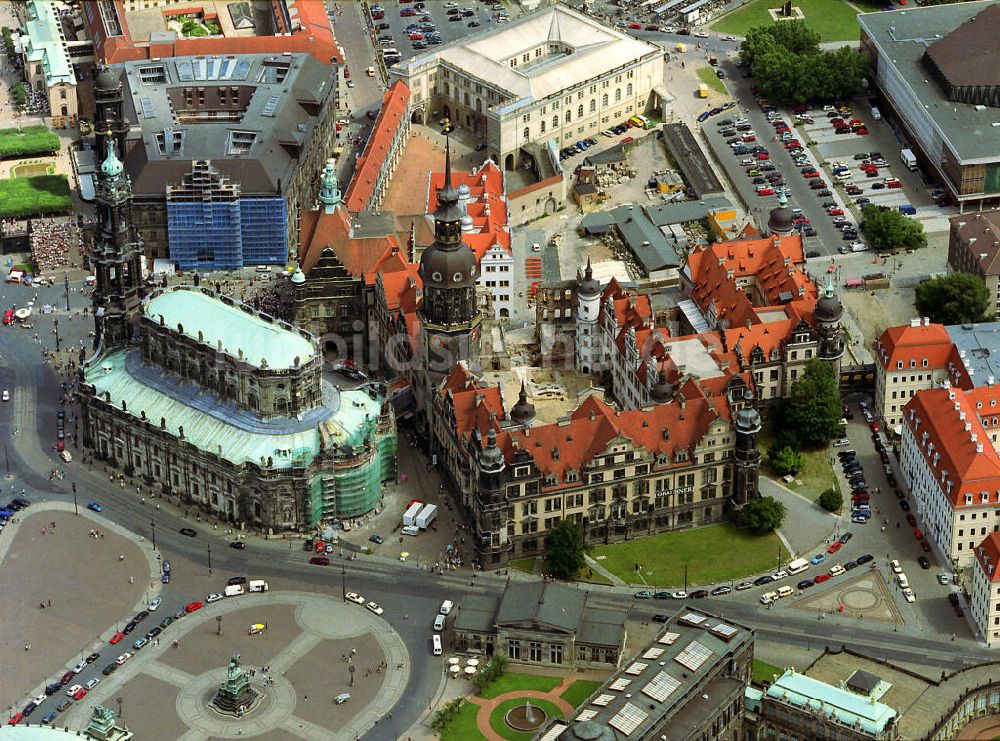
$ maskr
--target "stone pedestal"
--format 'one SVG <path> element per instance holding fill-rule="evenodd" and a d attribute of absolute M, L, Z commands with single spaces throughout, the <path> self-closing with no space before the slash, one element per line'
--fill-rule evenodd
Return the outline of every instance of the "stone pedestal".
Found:
<path fill-rule="evenodd" d="M 239 717 L 252 707 L 259 698 L 259 694 L 251 685 L 245 669 L 241 666 L 240 655 L 236 654 L 232 658 L 228 668 L 227 679 L 219 685 L 219 689 L 211 702 L 212 706 L 219 712 Z"/>

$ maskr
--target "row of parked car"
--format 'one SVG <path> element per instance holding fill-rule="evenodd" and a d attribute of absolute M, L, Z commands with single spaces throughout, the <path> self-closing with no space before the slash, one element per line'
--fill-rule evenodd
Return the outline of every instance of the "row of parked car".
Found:
<path fill-rule="evenodd" d="M 796 585 L 797 590 L 802 591 L 841 575 L 860 566 L 874 561 L 874 557 L 870 554 L 865 554 L 843 564 L 835 564 L 827 572 L 819 574 L 812 578 L 800 580 Z M 761 604 L 768 605 L 785 597 L 793 595 L 795 591 L 787 584 L 775 590 L 766 592 L 759 597 Z M 827 550 L 830 554 L 836 553 L 851 537 L 851 533 L 846 533 L 830 545 Z M 824 554 L 816 554 L 809 562 L 814 565 L 821 563 L 827 558 Z M 772 577 L 772 581 L 789 577 L 788 572 L 780 571 Z"/>
<path fill-rule="evenodd" d="M 17 512 L 30 506 L 31 502 L 23 497 L 15 497 L 0 509 L 0 533 L 10 520 L 15 516 Z"/>

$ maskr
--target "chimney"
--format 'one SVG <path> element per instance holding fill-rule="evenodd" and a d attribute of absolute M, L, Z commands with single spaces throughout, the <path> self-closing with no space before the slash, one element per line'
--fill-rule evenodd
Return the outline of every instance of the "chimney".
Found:
<path fill-rule="evenodd" d="M 983 451 L 983 444 L 981 443 L 977 443 L 976 445 L 976 449 L 977 453 L 982 453 Z"/>
<path fill-rule="evenodd" d="M 926 317 L 923 317 L 923 326 L 929 326 L 930 322 L 929 317 L 924 316 Z"/>

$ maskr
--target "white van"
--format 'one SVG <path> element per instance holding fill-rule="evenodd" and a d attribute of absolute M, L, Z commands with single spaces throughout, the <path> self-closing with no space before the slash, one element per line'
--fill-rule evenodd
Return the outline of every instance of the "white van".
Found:
<path fill-rule="evenodd" d="M 901 589 L 905 589 L 909 587 L 907 576 L 903 572 L 896 575 L 897 581 Z"/>
<path fill-rule="evenodd" d="M 442 614 L 435 615 L 433 626 L 434 630 L 439 632 L 443 630 L 445 625 L 446 616 Z"/>
<path fill-rule="evenodd" d="M 786 585 L 779 588 L 777 592 L 778 597 L 782 598 L 790 596 L 794 594 L 794 591 L 792 587 Z"/>
<path fill-rule="evenodd" d="M 420 528 L 414 525 L 407 525 L 402 528 L 401 532 L 405 535 L 415 536 L 420 534 Z"/>
<path fill-rule="evenodd" d="M 262 580 L 253 580 L 249 582 L 249 592 L 267 592 L 269 588 L 267 582 Z"/>
<path fill-rule="evenodd" d="M 453 608 L 453 602 L 450 600 L 444 600 L 439 610 L 440 614 L 445 616 L 449 615 Z"/>
<path fill-rule="evenodd" d="M 779 596 L 777 592 L 773 591 L 770 591 L 763 594 L 760 598 L 760 602 L 765 605 L 769 604 L 778 600 Z"/>
<path fill-rule="evenodd" d="M 787 570 L 790 575 L 796 575 L 808 569 L 810 564 L 808 560 L 804 558 L 800 558 L 794 560 L 787 565 Z"/>
<path fill-rule="evenodd" d="M 432 651 L 433 655 L 438 656 L 442 654 L 442 644 L 440 635 L 436 634 L 432 634 Z"/>
<path fill-rule="evenodd" d="M 226 597 L 231 597 L 238 596 L 244 594 L 244 589 L 242 585 L 236 584 L 238 585 L 230 585 L 224 588 L 224 593 Z"/>

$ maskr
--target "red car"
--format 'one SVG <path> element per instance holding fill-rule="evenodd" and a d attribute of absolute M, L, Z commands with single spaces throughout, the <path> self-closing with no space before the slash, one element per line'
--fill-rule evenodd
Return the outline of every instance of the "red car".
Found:
<path fill-rule="evenodd" d="M 116 632 L 112 637 L 109 642 L 112 644 L 116 644 L 125 638 L 125 634 L 121 632 Z"/>
<path fill-rule="evenodd" d="M 919 528 L 915 528 L 913 531 L 915 539 L 919 540 L 923 540 L 924 536 L 923 532 Z"/>
<path fill-rule="evenodd" d="M 14 312 L 8 309 L 5 312 L 3 319 L 3 324 L 8 326 L 13 324 L 14 318 Z"/>
<path fill-rule="evenodd" d="M 916 527 L 916 518 L 912 512 L 907 512 L 906 517 L 908 524 L 912 527 Z"/>
<path fill-rule="evenodd" d="M 885 183 L 888 188 L 892 189 L 896 189 L 901 188 L 901 182 L 897 180 L 890 180 Z"/>
<path fill-rule="evenodd" d="M 765 152 L 760 152 L 762 153 L 758 153 L 757 158 L 760 162 L 761 161 L 769 160 L 769 153 Z"/>
<path fill-rule="evenodd" d="M 327 566 L 330 565 L 330 559 L 324 556 L 317 556 L 310 559 L 308 563 L 315 565 Z"/>
<path fill-rule="evenodd" d="M 865 127 L 860 127 L 856 129 L 855 128 L 854 133 L 857 135 L 863 136 L 868 134 L 869 133 L 867 128 Z"/>
<path fill-rule="evenodd" d="M 18 712 L 9 718 L 8 725 L 16 725 L 24 721 L 25 717 L 22 713 Z"/>
<path fill-rule="evenodd" d="M 203 607 L 203 603 L 200 601 L 196 601 L 186 605 L 185 610 L 186 613 L 191 613 L 200 609 Z"/>
<path fill-rule="evenodd" d="M 802 147 L 799 141 L 794 139 L 785 143 L 785 149 L 789 150 Z"/>
<path fill-rule="evenodd" d="M 636 23 L 632 23 L 627 26 L 631 29 L 641 30 L 642 28 L 641 24 Z"/>
<path fill-rule="evenodd" d="M 838 539 L 832 543 L 827 549 L 827 552 L 830 554 L 836 553 L 842 546 Z"/>
<path fill-rule="evenodd" d="M 757 189 L 757 194 L 760 196 L 765 196 L 774 195 L 774 189 L 769 187 L 762 187 Z"/>
<path fill-rule="evenodd" d="M 73 699 L 78 701 L 83 699 L 87 695 L 88 691 L 86 688 L 82 688 L 72 695 Z"/>
<path fill-rule="evenodd" d="M 827 210 L 828 215 L 833 216 L 839 216 L 844 215 L 843 209 L 839 208 L 832 208 Z"/>
<path fill-rule="evenodd" d="M 755 134 L 747 134 L 742 136 L 742 141 L 746 143 L 750 143 L 756 141 L 756 137 Z"/>
<path fill-rule="evenodd" d="M 809 172 L 803 173 L 803 176 L 808 179 L 811 178 L 818 178 L 821 174 L 817 171 L 814 170 Z"/>
<path fill-rule="evenodd" d="M 317 540 L 315 544 L 315 553 L 323 553 L 325 550 L 325 545 L 323 541 Z"/>
<path fill-rule="evenodd" d="M 76 674 L 76 672 L 72 670 L 68 670 L 60 679 L 60 685 L 66 685 Z"/>
<path fill-rule="evenodd" d="M 424 39 L 423 33 L 415 32 L 411 33 L 409 37 L 411 41 L 420 41 Z"/>
<path fill-rule="evenodd" d="M 814 582 L 818 584 L 826 581 L 831 578 L 830 574 L 823 573 L 818 575 L 814 578 Z"/>
<path fill-rule="evenodd" d="M 630 136 L 627 136 L 620 141 L 624 144 L 630 144 L 634 142 L 635 141 L 634 137 Z"/>
<path fill-rule="evenodd" d="M 929 543 L 926 539 L 922 540 L 921 541 L 921 547 L 924 552 L 929 552 L 931 551 L 931 547 Z"/>
<path fill-rule="evenodd" d="M 872 422 L 871 424 L 870 422 L 870 428 L 873 433 L 878 434 L 880 430 L 879 426 L 876 422 Z"/>

